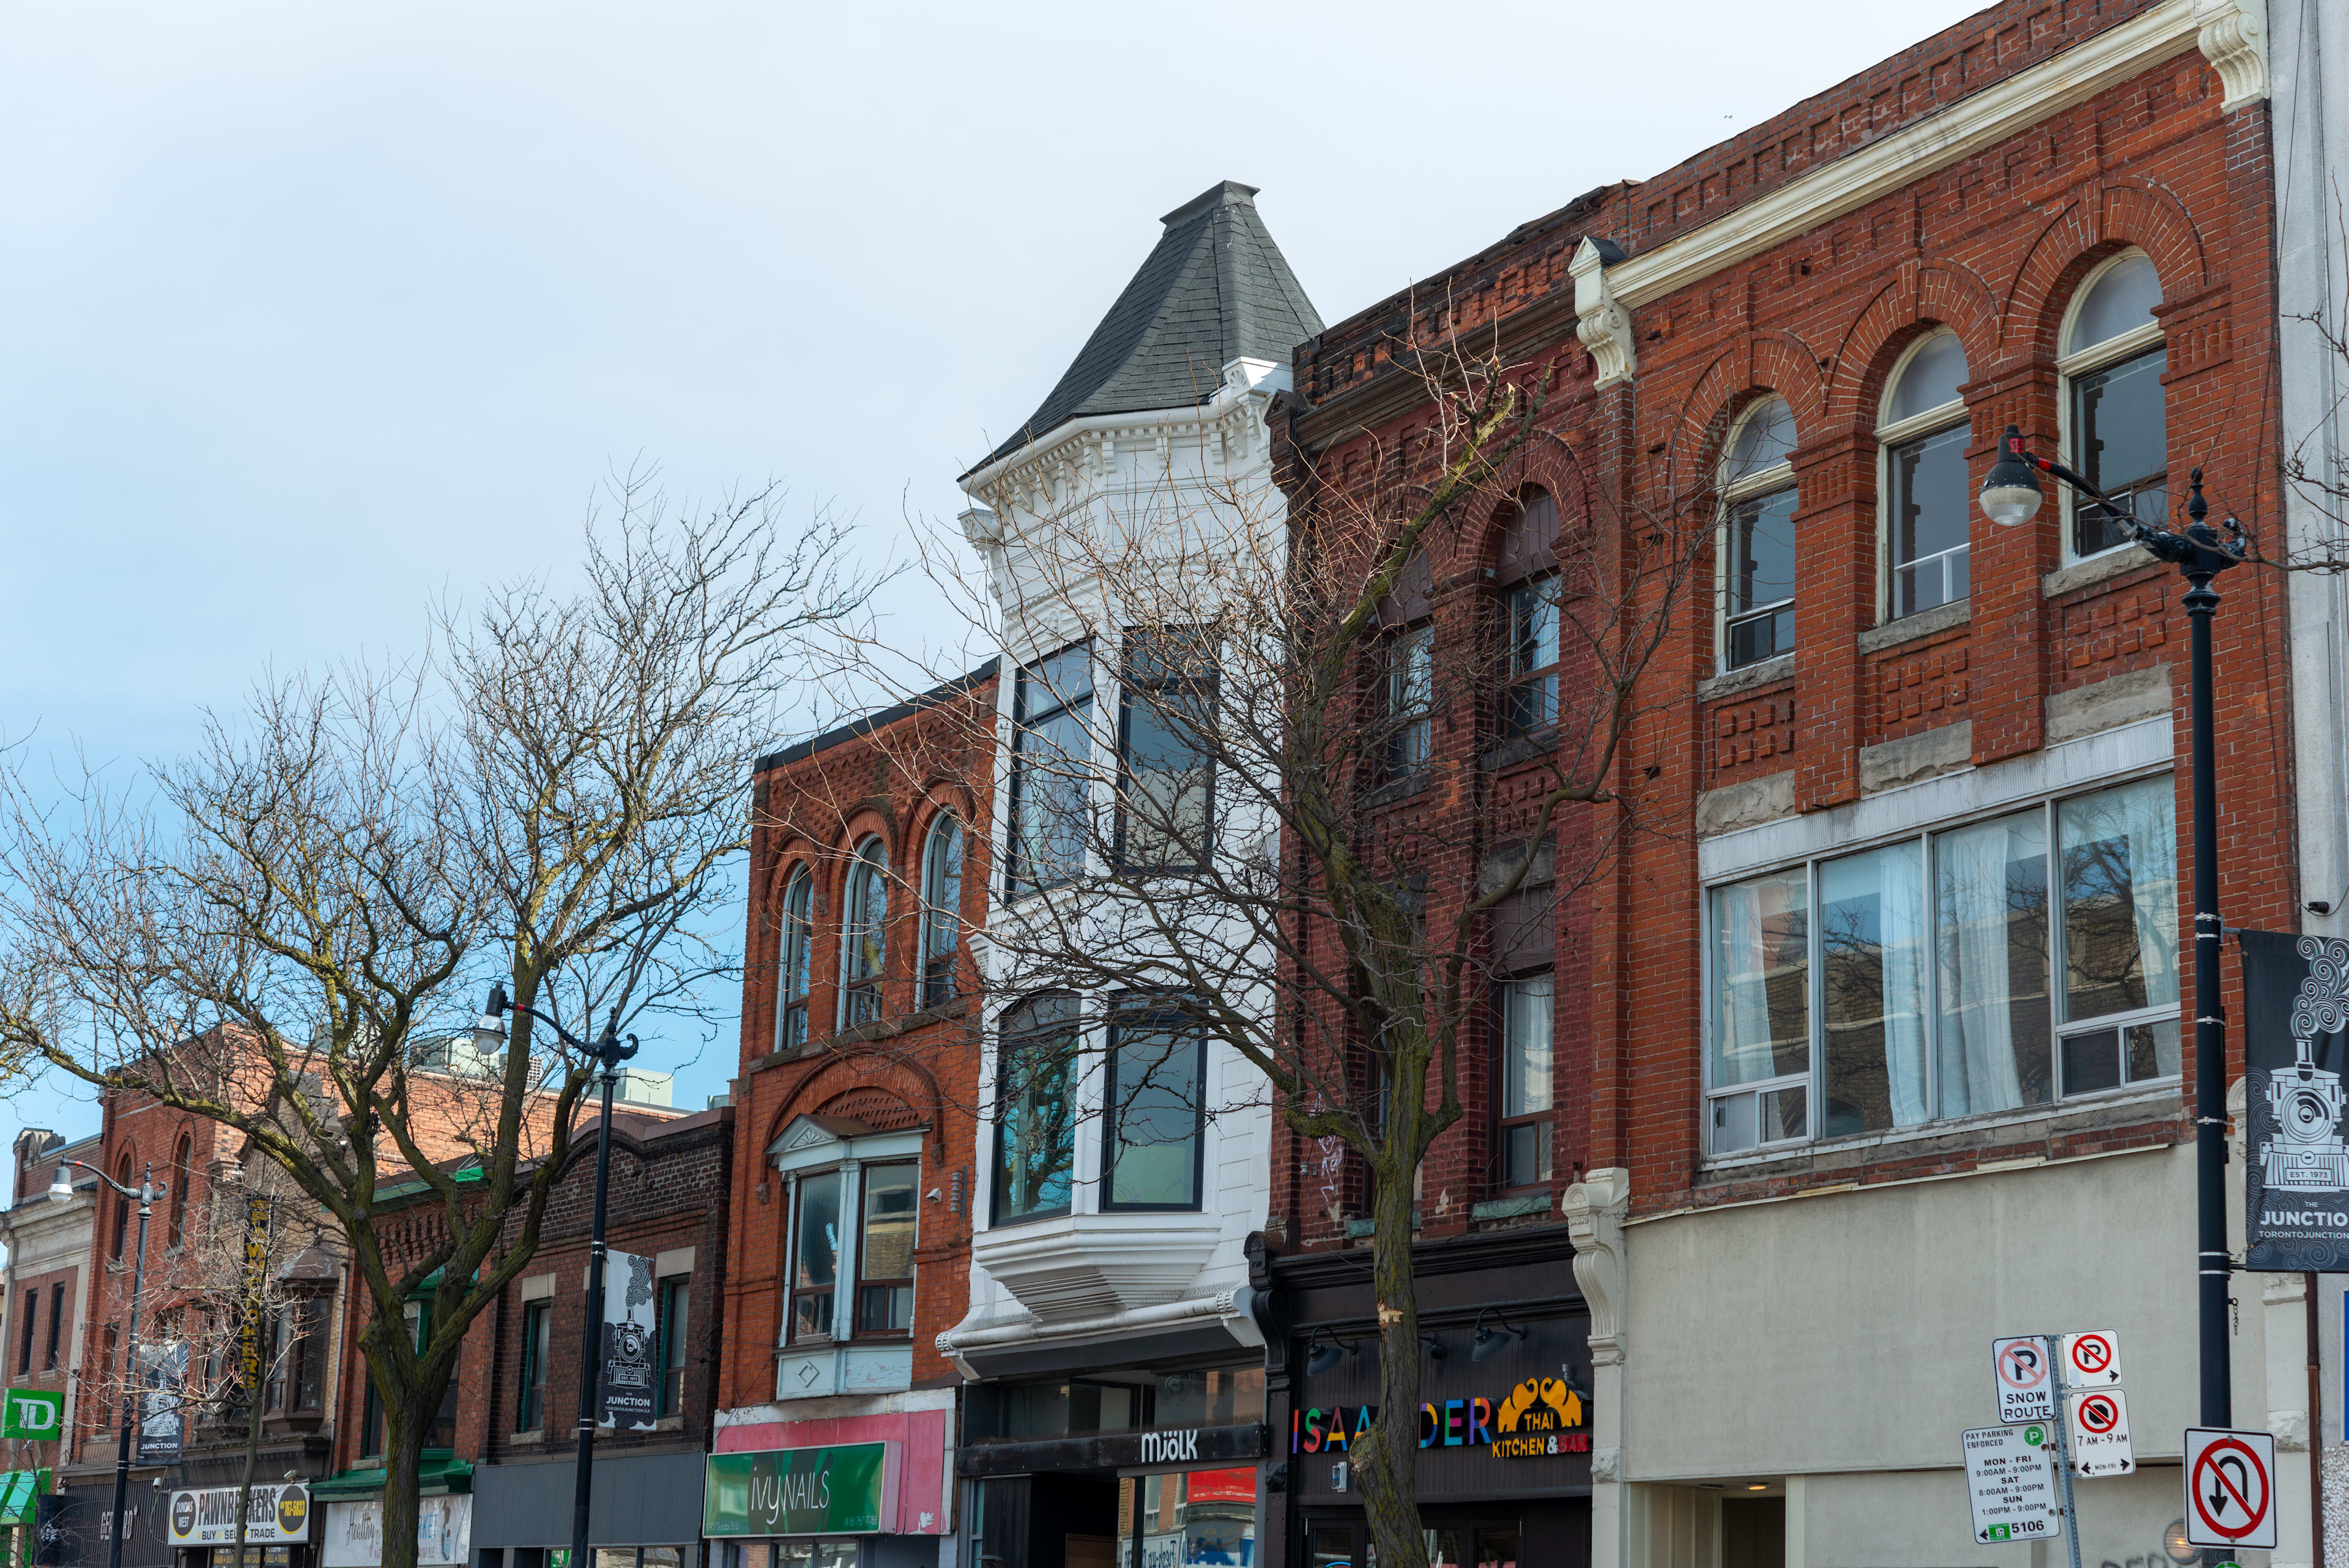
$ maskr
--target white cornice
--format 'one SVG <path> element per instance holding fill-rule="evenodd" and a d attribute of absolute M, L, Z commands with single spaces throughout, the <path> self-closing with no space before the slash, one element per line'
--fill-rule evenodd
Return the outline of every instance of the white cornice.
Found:
<path fill-rule="evenodd" d="M 2237 78 L 2251 85 L 2242 38 L 2257 36 L 2265 0 L 2163 0 L 2162 4 L 1748 203 L 1717 221 L 1605 269 L 1605 291 L 1612 302 L 1630 307 L 1646 304 L 1816 227 L 1920 178 L 2028 129 L 2164 59 L 2210 40 L 2225 45 L 2225 59 L 2212 58 L 2229 89 L 2228 109 L 2249 99 L 2237 92 Z M 2256 95 L 2265 96 L 2263 68 Z"/>
<path fill-rule="evenodd" d="M 1262 360 L 1237 359 L 1224 367 L 1224 378 L 1212 400 L 1195 406 L 1084 417 L 1070 420 L 1035 441 L 968 473 L 960 482 L 961 490 L 984 504 L 994 505 L 997 488 L 1008 480 L 1057 466 L 1084 466 L 1088 451 L 1103 436 L 1163 438 L 1202 433 L 1239 419 L 1260 419 L 1274 394 L 1290 385 L 1290 369 Z"/>

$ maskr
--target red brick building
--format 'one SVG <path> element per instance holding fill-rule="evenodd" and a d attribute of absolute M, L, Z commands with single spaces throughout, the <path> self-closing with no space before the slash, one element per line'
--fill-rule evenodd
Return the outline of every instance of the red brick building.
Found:
<path fill-rule="evenodd" d="M 716 1451 L 740 1466 L 800 1463 L 842 1478 L 867 1445 L 880 1447 L 890 1498 L 861 1560 L 867 1568 L 938 1561 L 939 1540 L 954 1531 L 952 1462 L 958 1376 L 936 1342 L 967 1310 L 973 1172 L 984 1167 L 977 1138 L 976 980 L 969 937 L 982 923 L 988 872 L 987 803 L 965 786 L 988 772 L 986 718 L 996 701 L 992 663 L 935 691 L 762 759 L 756 778 L 740 1069 L 731 1090 L 743 1147 L 734 1165 Z M 824 1521 L 761 1517 L 730 1521 L 718 1542 L 732 1568 L 767 1568 L 780 1537 L 823 1537 Z"/>
<path fill-rule="evenodd" d="M 574 1136 L 573 1158 L 550 1194 L 536 1248 L 522 1272 L 471 1325 L 423 1463 L 419 1563 L 481 1568 L 544 1568 L 549 1549 L 567 1549 L 571 1538 L 580 1356 L 599 1339 L 584 1319 L 596 1159 L 596 1118 L 592 1109 Z M 610 1251 L 645 1260 L 653 1301 L 651 1428 L 605 1427 L 597 1436 L 589 1536 L 602 1562 L 640 1568 L 691 1568 L 699 1562 L 700 1471 L 723 1339 L 718 1307 L 727 1229 L 734 1113 L 722 1106 L 688 1116 L 658 1104 L 620 1102 L 613 1118 L 605 1234 Z M 336 1474 L 316 1487 L 323 1563 L 348 1568 L 380 1548 L 379 1499 L 383 1483 L 384 1422 L 357 1344 L 372 1308 L 360 1290 L 340 1341 L 341 1394 L 335 1414 Z M 403 1271 L 439 1245 L 446 1228 L 437 1198 L 420 1182 L 388 1184 L 379 1198 L 377 1231 L 389 1269 Z M 429 1334 L 429 1289 L 409 1309 L 416 1334 Z M 615 1263 L 606 1291 L 625 1290 L 627 1278 Z M 508 1218 L 505 1246 L 518 1238 L 520 1217 Z"/>
<path fill-rule="evenodd" d="M 1372 441 L 1398 451 L 1429 414 L 1398 352 L 1457 329 L 1501 345 L 1559 437 L 1514 477 L 1563 513 L 1695 527 L 1707 544 L 1672 639 L 1648 670 L 1621 778 L 1652 821 L 1555 930 L 1554 1159 L 1537 1207 L 1500 1204 L 1497 1114 L 1454 1129 L 1424 1183 L 1422 1298 L 1432 1334 L 1459 1335 L 1482 1308 L 1575 1282 L 1579 1302 L 1536 1337 L 1590 1397 L 1589 1458 L 1425 1458 L 1422 1505 L 1466 1551 L 1521 1543 L 1529 1560 L 1648 1564 L 1688 1546 L 1761 1562 L 1937 1562 L 1971 1538 L 1954 1431 L 1995 1418 L 1980 1348 L 1992 1334 L 2110 1325 L 2130 1343 L 2140 1474 L 2086 1489 L 2085 1528 L 2148 1552 L 2174 1511 L 2176 1435 L 2192 1417 L 2191 1044 L 2180 1030 L 2186 702 L 2182 585 L 2092 508 L 2053 497 L 2031 524 L 1999 528 L 1974 504 L 1999 430 L 2010 423 L 2158 523 L 2179 518 L 2196 466 L 2216 508 L 2257 529 L 2277 514 L 2271 167 L 2257 17 L 2230 5 L 2009 0 L 1649 181 L 1599 188 L 1415 290 L 1338 324 L 1300 351 L 1288 437 L 1320 486 L 1357 484 Z M 2291 929 L 2296 916 L 2282 584 L 2246 569 L 2220 580 L 2222 904 L 2230 923 Z M 1289 1255 L 1268 1265 L 1294 1313 L 1273 1401 L 1301 1410 L 1360 1397 L 1298 1365 L 1304 1333 L 1364 1320 L 1315 1149 L 1292 1147 L 1273 1166 Z M 2303 1365 L 2295 1282 L 2239 1281 L 2238 1424 L 2303 1413 L 2307 1395 L 2265 1367 Z M 1498 517 L 1466 520 L 1452 557 L 1431 562 L 1435 659 L 1461 658 L 1494 585 Z M 1360 1528 L 1327 1463 L 1301 1464 L 1270 1562 L 1321 1562 Z M 1430 1378 L 1484 1394 L 1456 1355 Z M 2280 1497 L 2306 1539 L 2305 1476 Z M 1499 767 L 1483 808 L 1505 816 L 1511 789 Z"/>
<path fill-rule="evenodd" d="M 67 1204 L 51 1201 L 48 1191 L 62 1160 L 97 1160 L 101 1144 L 96 1136 L 71 1142 L 47 1129 L 27 1128 L 12 1146 L 12 1204 L 0 1218 L 0 1245 L 5 1246 L 5 1310 L 0 1310 L 0 1381 L 12 1389 L 36 1390 L 60 1397 L 59 1430 L 52 1440 L 0 1442 L 0 1471 L 53 1469 L 71 1457 L 88 1288 L 97 1182 L 84 1172 L 68 1172 L 75 1196 Z"/>

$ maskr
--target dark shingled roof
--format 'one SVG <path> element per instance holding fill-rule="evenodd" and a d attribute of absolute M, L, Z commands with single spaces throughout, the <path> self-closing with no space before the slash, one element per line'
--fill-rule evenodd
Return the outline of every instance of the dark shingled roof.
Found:
<path fill-rule="evenodd" d="M 1073 418 L 1195 406 L 1213 399 L 1225 364 L 1243 357 L 1288 365 L 1294 345 L 1322 331 L 1323 324 L 1261 221 L 1252 200 L 1257 188 L 1226 181 L 1164 216 L 1161 239 L 1055 387 L 1015 437 L 992 452 L 980 466 L 996 462 Z"/>

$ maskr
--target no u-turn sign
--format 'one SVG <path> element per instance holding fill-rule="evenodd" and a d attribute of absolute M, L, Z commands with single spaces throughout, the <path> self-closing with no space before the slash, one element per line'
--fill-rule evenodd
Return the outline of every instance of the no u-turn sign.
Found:
<path fill-rule="evenodd" d="M 2275 1548 L 2278 1534 L 2273 1506 L 2274 1438 L 2269 1433 L 2209 1428 L 2187 1428 L 2184 1446 L 2187 1523 L 2190 1543 L 2200 1546 Z"/>

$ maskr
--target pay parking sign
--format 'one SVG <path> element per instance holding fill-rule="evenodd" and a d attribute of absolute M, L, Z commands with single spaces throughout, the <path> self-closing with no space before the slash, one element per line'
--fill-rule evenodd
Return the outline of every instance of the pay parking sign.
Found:
<path fill-rule="evenodd" d="M 0 1419 L 0 1439 L 43 1441 L 56 1440 L 62 1436 L 62 1393 L 34 1389 L 9 1389 L 5 1396 L 5 1419 Z"/>

